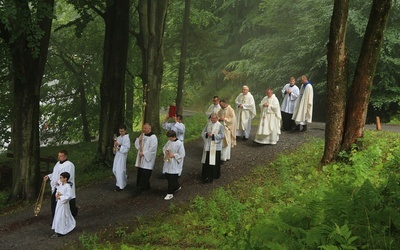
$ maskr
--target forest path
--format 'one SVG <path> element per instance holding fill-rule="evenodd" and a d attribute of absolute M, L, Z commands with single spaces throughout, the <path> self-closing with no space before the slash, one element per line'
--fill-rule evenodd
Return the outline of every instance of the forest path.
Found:
<path fill-rule="evenodd" d="M 79 242 L 79 237 L 84 233 L 90 233 L 107 232 L 114 235 L 113 228 L 123 224 L 135 227 L 135 218 L 154 215 L 167 210 L 171 203 L 178 206 L 188 203 L 198 195 L 202 196 L 207 195 L 211 191 L 239 179 L 248 173 L 251 168 L 261 165 L 266 165 L 275 159 L 278 154 L 292 152 L 307 140 L 318 137 L 323 139 L 325 131 L 323 123 L 311 123 L 306 133 L 296 132 L 298 133 L 282 132 L 278 145 L 260 145 L 250 140 L 238 140 L 237 146 L 232 149 L 232 159 L 221 166 L 221 178 L 209 184 L 203 184 L 200 177 L 201 173 L 201 159 L 203 143 L 201 139 L 185 144 L 186 154 L 183 171 L 180 181 L 182 188 L 171 201 L 165 201 L 164 198 L 167 185 L 167 181 L 162 178 L 162 158 L 158 157 L 151 179 L 152 189 L 143 193 L 138 197 L 133 197 L 133 192 L 136 182 L 136 169 L 132 166 L 128 166 L 128 173 L 130 177 L 127 187 L 122 192 L 114 192 L 115 181 L 113 177 L 96 184 L 80 188 L 77 182 L 77 204 L 80 208 L 76 228 L 66 236 L 55 239 L 49 238 L 53 233 L 50 226 L 51 218 L 49 201 L 50 195 L 49 190 L 45 195 L 41 213 L 35 218 L 33 211 L 34 206 L 29 206 L 14 213 L 0 216 L 0 249 L 68 249 L 70 244 L 75 245 Z M 382 130 L 400 131 L 400 126 L 384 126 Z M 257 128 L 252 127 L 252 139 Z M 368 126 L 369 129 L 375 129 L 375 126 Z"/>

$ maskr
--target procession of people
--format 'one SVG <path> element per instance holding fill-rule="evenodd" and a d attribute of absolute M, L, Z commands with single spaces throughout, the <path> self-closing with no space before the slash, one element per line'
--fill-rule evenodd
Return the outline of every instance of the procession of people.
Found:
<path fill-rule="evenodd" d="M 216 179 L 221 178 L 221 167 L 224 162 L 231 160 L 231 149 L 237 145 L 238 140 L 250 140 L 251 123 L 257 114 L 255 101 L 248 86 L 244 85 L 241 93 L 236 97 L 234 109 L 225 99 L 221 99 L 217 96 L 213 96 L 212 103 L 206 111 L 207 120 L 201 135 L 203 142 L 203 149 L 201 161 L 202 166 L 199 170 L 203 183 L 211 183 Z M 265 97 L 259 102 L 260 120 L 253 142 L 260 144 L 276 145 L 279 141 L 279 136 L 282 131 L 295 132 L 306 132 L 308 124 L 312 122 L 313 100 L 313 86 L 304 74 L 300 79 L 302 85 L 299 90 L 293 76 L 281 91 L 283 99 L 281 104 L 271 88 L 267 88 Z M 43 181 L 49 180 L 52 194 L 51 203 L 52 221 L 51 226 L 54 231 L 52 238 L 63 236 L 75 229 L 78 208 L 76 204 L 75 181 L 75 165 L 67 159 L 68 154 L 67 150 L 59 150 L 58 161 L 54 167 L 53 172 L 44 176 Z M 186 128 L 183 122 L 183 115 L 167 115 L 162 125 L 168 139 L 162 150 L 163 154 L 163 160 L 162 173 L 168 181 L 164 200 L 171 200 L 177 191 L 182 189 L 179 179 L 184 169 L 185 148 L 184 141 Z M 133 196 L 137 196 L 151 188 L 150 179 L 153 170 L 156 164 L 158 140 L 149 123 L 143 123 L 140 135 L 136 138 L 134 145 L 137 151 L 135 166 L 137 170 L 136 186 Z M 125 125 L 119 125 L 119 135 L 114 135 L 113 154 L 114 152 L 113 171 L 116 181 L 114 191 L 122 191 L 126 186 L 129 178 L 126 167 L 131 141 Z"/>

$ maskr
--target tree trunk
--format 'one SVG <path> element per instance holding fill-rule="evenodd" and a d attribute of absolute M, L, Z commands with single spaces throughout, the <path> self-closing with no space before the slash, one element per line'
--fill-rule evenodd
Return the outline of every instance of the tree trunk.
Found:
<path fill-rule="evenodd" d="M 333 13 L 331 21 L 327 58 L 328 65 L 327 72 L 327 97 L 326 114 L 325 147 L 323 156 L 321 162 L 323 164 L 327 164 L 335 159 L 340 150 L 344 132 L 345 111 L 346 109 L 347 76 L 346 72 L 347 66 L 347 56 L 345 47 L 345 43 L 349 6 L 349 0 L 336 0 L 334 4 Z"/>
<path fill-rule="evenodd" d="M 125 87 L 125 74 L 127 59 L 129 39 L 129 18 L 130 0 L 119 0 L 117 1 L 107 1 L 106 10 L 104 14 L 105 26 L 105 32 L 103 58 L 103 68 L 102 79 L 100 87 L 101 107 L 100 115 L 99 134 L 99 141 L 98 150 L 100 161 L 105 161 L 111 157 L 112 140 L 112 135 L 118 132 L 118 126 L 124 123 L 125 103 L 124 95 Z"/>
<path fill-rule="evenodd" d="M 13 79 L 11 88 L 14 99 L 12 136 L 14 160 L 13 175 L 13 183 L 10 198 L 11 201 L 22 200 L 34 201 L 39 191 L 41 181 L 39 160 L 40 156 L 39 131 L 39 113 L 40 91 L 47 55 L 52 22 L 51 16 L 54 8 L 54 0 L 43 0 L 38 3 L 39 8 L 31 10 L 32 6 L 27 2 L 18 2 L 16 6 L 17 15 L 13 16 L 16 26 L 11 29 L 5 29 L 0 23 L 0 34 L 7 44 L 9 48 L 12 59 Z M 31 24 L 37 22 L 38 27 L 43 33 L 33 48 L 31 34 L 37 32 L 25 27 L 31 27 Z M 14 39 L 9 39 L 14 33 Z"/>
<path fill-rule="evenodd" d="M 184 80 L 186 64 L 187 51 L 188 41 L 188 34 L 190 23 L 190 0 L 185 0 L 185 6 L 183 22 L 182 35 L 181 53 L 180 57 L 179 68 L 178 76 L 177 95 L 176 100 L 177 110 L 177 114 L 183 114 L 183 104 Z"/>
<path fill-rule="evenodd" d="M 161 1 L 157 0 L 139 0 L 138 8 L 140 25 L 140 30 L 138 38 L 138 44 L 142 52 L 142 70 L 141 75 L 143 86 L 147 86 L 147 90 L 144 94 L 144 100 L 146 100 L 146 110 L 144 116 L 144 122 L 150 123 L 152 127 L 152 131 L 157 134 L 161 133 L 160 118 L 160 95 L 163 72 L 163 40 L 166 20 L 167 8 L 170 0 L 165 0 Z"/>
<path fill-rule="evenodd" d="M 347 108 L 345 127 L 345 132 L 342 147 L 343 150 L 349 150 L 352 144 L 356 142 L 357 139 L 363 136 L 363 132 L 366 119 L 368 105 L 373 83 L 373 79 L 375 72 L 383 39 L 383 35 L 388 18 L 392 3 L 392 0 L 374 0 L 372 5 L 368 24 L 367 26 L 361 51 L 357 65 L 350 94 L 351 98 L 349 100 Z"/>

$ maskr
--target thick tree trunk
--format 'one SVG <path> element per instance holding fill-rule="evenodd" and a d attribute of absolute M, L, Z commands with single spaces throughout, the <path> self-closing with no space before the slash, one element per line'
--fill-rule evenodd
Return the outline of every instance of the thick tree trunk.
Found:
<path fill-rule="evenodd" d="M 13 30 L 7 30 L 11 36 L 15 31 L 15 40 L 4 39 L 9 47 L 12 58 L 13 77 L 12 88 L 14 100 L 12 136 L 14 160 L 13 175 L 13 183 L 10 198 L 11 201 L 20 200 L 27 200 L 31 201 L 35 200 L 39 190 L 41 181 L 39 160 L 40 156 L 39 131 L 39 113 L 40 89 L 46 61 L 51 30 L 52 20 L 50 16 L 53 12 L 54 4 L 54 0 L 44 0 L 40 2 L 41 8 L 31 12 L 29 4 L 19 2 L 16 7 L 17 14 L 15 18 L 17 25 L 25 26 L 24 28 L 18 27 L 13 27 Z M 26 29 L 29 25 L 37 20 L 38 26 L 43 33 L 38 40 L 38 45 L 33 50 L 29 35 L 34 31 Z M 1 30 L 1 33 L 6 30 Z"/>
<path fill-rule="evenodd" d="M 326 111 L 327 115 L 326 119 L 325 144 L 324 154 L 321 161 L 322 164 L 327 164 L 335 159 L 340 150 L 344 131 L 344 126 L 346 105 L 347 79 L 346 75 L 347 61 L 347 56 L 345 47 L 345 43 L 349 6 L 349 0 L 335 0 L 330 29 L 327 58 L 328 65 L 327 72 L 327 100 Z"/>
<path fill-rule="evenodd" d="M 383 35 L 386 25 L 392 4 L 392 0 L 374 0 L 372 5 L 368 24 L 367 26 L 361 51 L 357 65 L 350 94 L 350 97 L 347 108 L 344 139 L 342 145 L 342 150 L 349 150 L 352 144 L 356 142 L 357 139 L 363 136 L 363 132 L 366 119 L 368 105 L 373 83 L 373 79 L 375 72 L 383 39 Z"/>
<path fill-rule="evenodd" d="M 188 41 L 188 34 L 190 22 L 190 0 L 185 0 L 185 6 L 183 22 L 182 33 L 182 37 L 181 52 L 179 66 L 178 78 L 177 93 L 176 101 L 177 109 L 177 113 L 182 115 L 183 113 L 183 102 L 184 84 L 184 80 L 186 65 L 186 60 Z"/>
<path fill-rule="evenodd" d="M 139 0 L 138 8 L 140 24 L 140 30 L 138 40 L 138 44 L 142 52 L 142 68 L 141 77 L 143 82 L 143 86 L 147 86 L 147 90 L 143 97 L 146 101 L 146 111 L 144 115 L 144 122 L 150 123 L 152 127 L 152 131 L 157 134 L 161 133 L 160 118 L 160 95 L 163 72 L 163 41 L 167 10 L 169 0 L 165 0 L 161 1 L 157 0 Z"/>
<path fill-rule="evenodd" d="M 99 141 L 98 150 L 100 161 L 105 161 L 111 157 L 112 139 L 113 134 L 118 133 L 118 126 L 124 123 L 125 105 L 124 90 L 125 92 L 125 74 L 127 59 L 129 39 L 129 18 L 130 0 L 120 0 L 116 1 L 107 1 L 106 11 L 104 15 L 105 23 L 105 32 L 103 58 L 103 69 L 102 80 L 100 88 L 101 104 L 99 131 Z"/>

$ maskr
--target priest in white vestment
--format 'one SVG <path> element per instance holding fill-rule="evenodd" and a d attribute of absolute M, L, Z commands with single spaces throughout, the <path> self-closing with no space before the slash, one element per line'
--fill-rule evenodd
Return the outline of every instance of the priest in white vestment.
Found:
<path fill-rule="evenodd" d="M 296 80 L 294 77 L 290 77 L 290 82 L 285 85 L 281 91 L 283 98 L 283 100 L 281 106 L 282 126 L 283 130 L 289 131 L 295 128 L 295 123 L 292 119 L 293 114 L 296 101 L 299 96 L 299 89 L 296 85 Z"/>
<path fill-rule="evenodd" d="M 218 96 L 214 96 L 213 99 L 213 104 L 211 104 L 208 108 L 206 112 L 206 115 L 208 120 L 210 119 L 210 115 L 213 113 L 217 114 L 218 112 L 221 108 L 219 100 L 219 97 Z"/>
<path fill-rule="evenodd" d="M 73 230 L 76 226 L 76 222 L 71 212 L 69 204 L 69 200 L 71 199 L 72 189 L 72 183 L 68 181 L 70 174 L 66 172 L 62 172 L 59 176 L 56 198 L 56 206 L 54 218 L 52 224 L 52 228 L 56 233 L 51 237 L 54 238 L 65 235 Z"/>
<path fill-rule="evenodd" d="M 150 179 L 155 162 L 157 152 L 158 140 L 156 136 L 152 131 L 150 124 L 145 123 L 142 129 L 142 133 L 135 141 L 135 146 L 138 151 L 136 159 L 135 165 L 138 171 L 137 176 L 137 187 L 135 191 L 135 195 L 140 195 L 142 191 L 150 189 Z"/>
<path fill-rule="evenodd" d="M 257 131 L 256 136 L 254 141 L 261 144 L 270 144 L 275 145 L 279 140 L 279 136 L 281 133 L 281 117 L 280 106 L 279 101 L 271 89 L 266 89 L 266 96 L 264 97 L 259 105 L 260 107 L 260 123 Z"/>
<path fill-rule="evenodd" d="M 222 161 L 226 161 L 230 160 L 231 156 L 231 148 L 232 148 L 237 145 L 236 144 L 236 119 L 235 112 L 232 107 L 228 104 L 227 104 L 225 100 L 220 100 L 220 104 L 221 108 L 218 112 L 217 116 L 218 114 L 219 121 L 224 127 L 224 139 L 222 144 L 221 159 Z"/>
<path fill-rule="evenodd" d="M 128 178 L 126 170 L 126 165 L 128 153 L 130 149 L 131 145 L 129 136 L 126 132 L 126 126 L 122 124 L 119 128 L 119 135 L 114 141 L 114 146 L 113 151 L 115 155 L 113 163 L 113 173 L 116 179 L 116 184 L 115 191 L 120 191 L 124 189 L 127 183 L 127 178 Z"/>
<path fill-rule="evenodd" d="M 173 198 L 175 192 L 181 189 L 179 182 L 179 178 L 181 175 L 183 167 L 183 163 L 185 155 L 185 151 L 184 147 L 183 142 L 178 139 L 174 130 L 168 130 L 166 136 L 167 134 L 168 139 L 167 143 L 164 145 L 163 150 L 164 155 L 163 174 L 165 174 L 168 182 L 167 194 L 164 199 L 169 200 Z"/>
<path fill-rule="evenodd" d="M 202 178 L 205 183 L 214 181 L 212 179 L 220 179 L 220 166 L 222 145 L 222 141 L 224 138 L 224 127 L 218 120 L 217 114 L 211 113 L 210 120 L 203 130 L 202 135 L 204 142 L 203 153 L 201 162 L 203 163 L 202 170 Z"/>
<path fill-rule="evenodd" d="M 71 197 L 69 201 L 70 209 L 74 217 L 78 215 L 78 209 L 76 205 L 75 172 L 75 167 L 73 163 L 66 158 L 68 158 L 68 154 L 67 150 L 60 150 L 58 153 L 58 161 L 53 168 L 53 172 L 43 177 L 44 181 L 50 180 L 50 184 L 52 196 L 50 201 L 52 216 L 54 218 L 56 206 L 56 196 L 57 190 L 59 183 L 60 178 L 60 174 L 64 172 L 68 172 L 70 176 L 68 181 L 73 184 L 71 190 Z"/>
<path fill-rule="evenodd" d="M 301 131 L 303 132 L 307 131 L 307 123 L 311 123 L 312 121 L 313 105 L 313 88 L 311 83 L 310 83 L 305 75 L 304 74 L 301 78 L 302 85 L 300 89 L 300 95 L 296 103 L 295 108 L 292 119 L 299 126 L 302 125 L 302 127 Z M 300 128 L 298 127 L 298 131 Z"/>
<path fill-rule="evenodd" d="M 242 88 L 242 92 L 237 96 L 235 100 L 236 108 L 236 128 L 237 130 L 236 135 L 239 137 L 244 137 L 244 139 L 248 139 L 250 137 L 251 127 L 251 120 L 255 117 L 256 113 L 255 101 L 249 90 L 248 86 L 244 85 Z"/>

